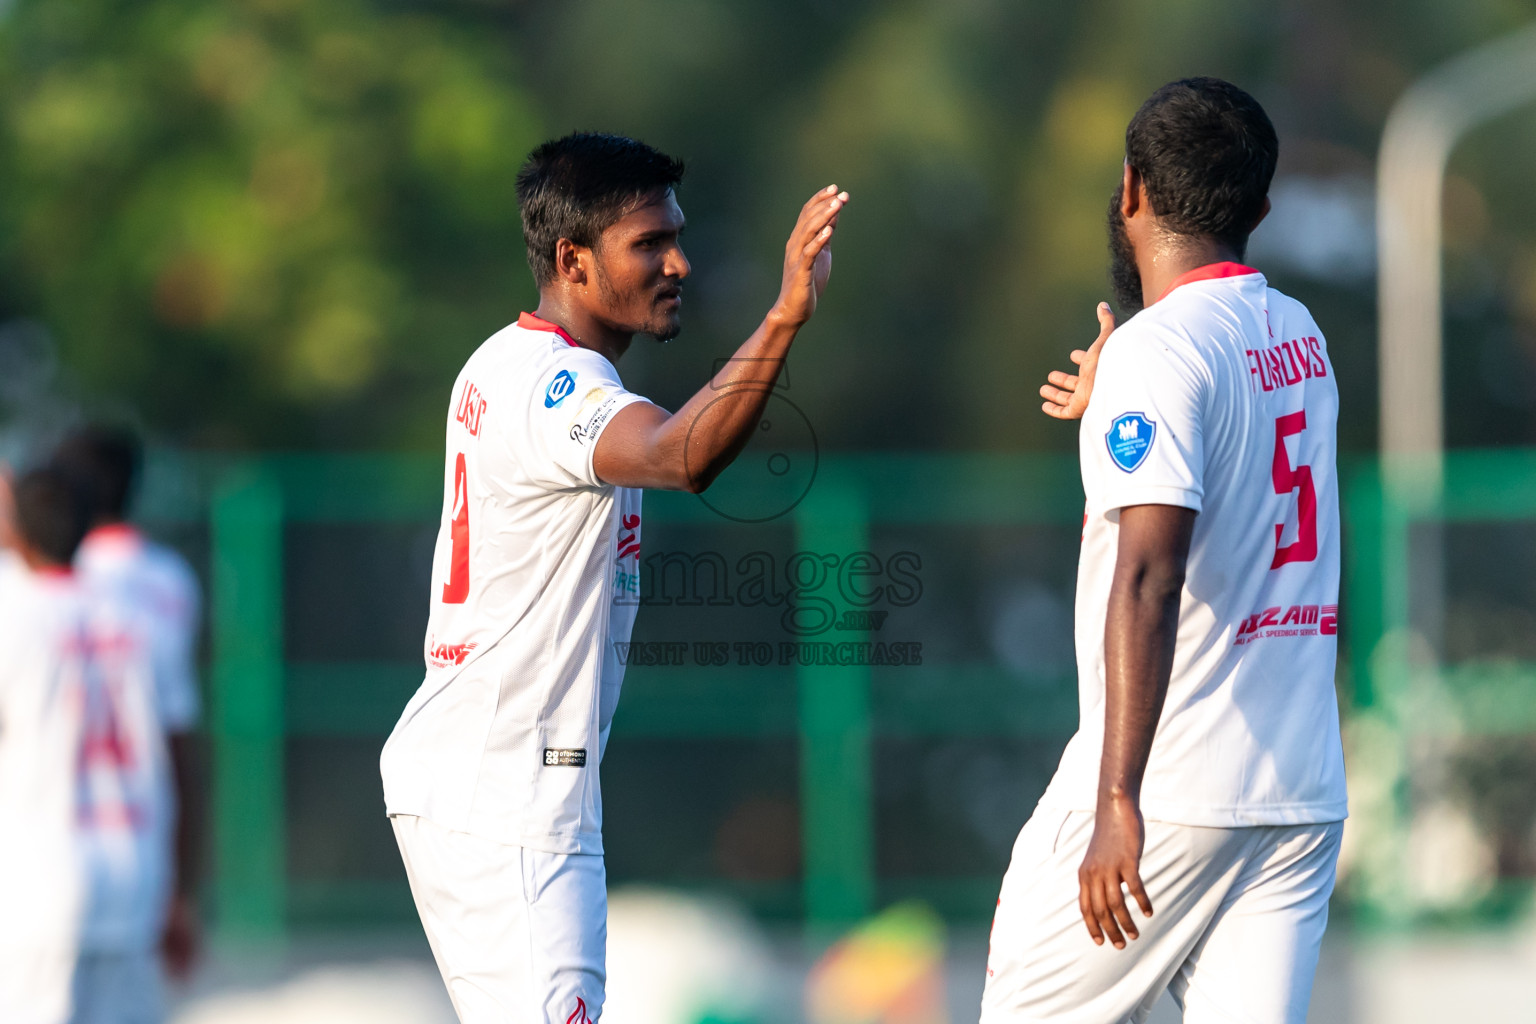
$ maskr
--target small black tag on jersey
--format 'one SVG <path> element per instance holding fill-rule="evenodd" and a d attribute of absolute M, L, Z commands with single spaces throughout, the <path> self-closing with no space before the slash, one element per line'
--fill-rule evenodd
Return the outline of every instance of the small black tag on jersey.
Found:
<path fill-rule="evenodd" d="M 585 749 L 575 749 L 545 748 L 543 754 L 543 765 L 548 766 L 584 767 L 587 759 L 587 753 Z"/>

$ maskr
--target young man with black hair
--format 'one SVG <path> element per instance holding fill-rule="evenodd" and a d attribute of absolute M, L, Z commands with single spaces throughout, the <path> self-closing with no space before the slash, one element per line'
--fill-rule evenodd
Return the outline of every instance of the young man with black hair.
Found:
<path fill-rule="evenodd" d="M 1240 1021 L 1298 1024 L 1305 1020 L 1347 808 L 1334 682 L 1340 546 L 1335 454 L 1338 394 L 1322 333 L 1305 308 L 1241 264 L 1248 235 L 1266 215 L 1278 144 L 1270 121 L 1253 97 L 1224 81 L 1198 77 L 1165 85 L 1142 106 L 1127 128 L 1125 165 L 1109 214 L 1114 292 L 1130 319 L 1117 329 L 1106 306 L 1095 346 L 1073 355 L 1079 375 L 1054 374 L 1042 393 L 1051 416 L 1081 419 L 1080 456 L 1087 503 L 1075 601 L 1082 723 L 1014 849 L 995 916 L 981 1021 L 1123 1022 L 1144 1020 L 1166 988 L 1191 1022 Z"/>
<path fill-rule="evenodd" d="M 73 431 L 54 451 L 53 465 L 76 481 L 88 501 L 90 527 L 74 563 L 90 602 L 96 666 L 111 678 L 89 726 L 86 766 L 123 790 L 113 809 L 82 820 L 96 878 L 86 915 L 76 979 L 76 1006 L 90 1021 L 152 1021 L 162 1018 L 161 969 L 178 978 L 189 972 L 199 936 L 194 897 L 200 828 L 199 775 L 193 734 L 200 712 L 195 663 L 200 597 L 195 575 L 178 554 L 144 536 L 128 522 L 128 512 L 143 460 L 138 438 L 126 429 L 93 424 Z"/>
<path fill-rule="evenodd" d="M 435 557 L 425 655 L 428 673 L 385 746 L 381 761 L 386 802 L 422 921 L 459 1017 L 466 1024 L 593 1024 L 604 1003 L 606 906 L 598 769 L 624 673 L 617 646 L 628 641 L 637 608 L 642 488 L 703 491 L 733 459 L 754 431 L 796 334 L 812 314 L 830 273 L 830 240 L 848 195 L 829 185 L 804 204 L 786 249 L 780 294 L 759 328 L 681 409 L 671 414 L 624 388 L 614 367 L 638 333 L 666 341 L 678 334 L 683 285 L 691 269 L 679 243 L 685 220 L 675 195 L 683 165 L 631 138 L 577 133 L 535 149 L 516 180 L 525 240 L 540 299 L 538 307 L 479 346 L 455 383 L 448 411 L 443 513 Z"/>
<path fill-rule="evenodd" d="M 24 475 L 12 487 L 6 536 L 14 548 L 0 558 L 0 819 L 5 825 L 0 848 L 0 1019 L 10 1024 L 63 1024 L 71 1019 L 71 990 L 86 892 L 77 828 L 80 760 L 87 689 L 87 607 L 70 563 L 86 530 L 86 510 L 78 492 L 64 475 L 44 468 Z"/>

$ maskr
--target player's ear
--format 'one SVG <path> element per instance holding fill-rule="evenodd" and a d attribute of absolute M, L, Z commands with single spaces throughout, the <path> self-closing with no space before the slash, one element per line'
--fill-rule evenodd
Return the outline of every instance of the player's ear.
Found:
<path fill-rule="evenodd" d="M 1144 184 L 1140 173 L 1127 162 L 1124 164 L 1120 204 L 1122 216 L 1127 219 L 1135 216 L 1145 202 Z"/>
<path fill-rule="evenodd" d="M 556 276 L 572 285 L 586 285 L 588 278 L 588 267 L 592 258 L 590 248 L 578 245 L 567 238 L 562 237 L 557 240 L 554 259 Z"/>
<path fill-rule="evenodd" d="M 1259 213 L 1249 230 L 1250 233 L 1262 223 L 1271 210 L 1271 203 L 1269 198 L 1266 194 Z"/>

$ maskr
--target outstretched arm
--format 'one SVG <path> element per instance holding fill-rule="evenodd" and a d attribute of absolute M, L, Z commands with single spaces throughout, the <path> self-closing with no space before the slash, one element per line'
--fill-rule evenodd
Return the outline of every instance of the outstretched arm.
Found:
<path fill-rule="evenodd" d="M 1053 418 L 1072 420 L 1081 418 L 1089 402 L 1100 353 L 1105 342 L 1116 327 L 1114 315 L 1108 304 L 1101 302 L 1096 311 L 1100 327 L 1099 335 L 1087 350 L 1073 350 L 1068 356 L 1080 369 L 1076 375 L 1054 370 L 1048 376 L 1049 384 L 1040 386 L 1040 396 L 1045 399 L 1041 410 Z"/>
<path fill-rule="evenodd" d="M 1105 637 L 1106 687 L 1105 727 L 1094 832 L 1080 871 L 1080 909 L 1094 943 L 1102 945 L 1106 937 L 1118 949 L 1139 935 L 1122 895 L 1123 883 L 1148 918 L 1154 912 L 1138 872 L 1144 837 L 1140 800 L 1141 785 L 1171 674 L 1183 582 L 1196 513 L 1192 509 L 1165 505 L 1141 505 L 1120 508 L 1117 560 L 1108 603 Z"/>
<path fill-rule="evenodd" d="M 604 484 L 701 492 L 736 458 L 757 425 L 784 360 L 799 329 L 808 321 L 828 280 L 831 267 L 831 241 L 840 212 L 850 197 L 833 185 L 817 193 L 803 208 L 787 244 L 781 293 L 760 326 L 707 385 L 700 390 L 673 415 L 654 405 L 638 401 L 616 414 L 599 439 L 593 455 L 593 469 Z"/>
<path fill-rule="evenodd" d="M 161 937 L 162 958 L 168 974 L 176 980 L 183 980 L 189 975 L 200 950 L 202 936 L 196 898 L 201 876 L 201 852 L 205 816 L 204 791 L 204 748 L 195 735 L 179 731 L 167 737 L 178 809 L 175 843 L 175 872 L 172 900 Z"/>

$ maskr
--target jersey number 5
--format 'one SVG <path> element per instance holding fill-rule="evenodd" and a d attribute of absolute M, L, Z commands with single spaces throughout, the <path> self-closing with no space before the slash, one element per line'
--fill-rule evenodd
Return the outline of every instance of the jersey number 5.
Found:
<path fill-rule="evenodd" d="M 1284 523 L 1274 525 L 1276 549 L 1271 566 L 1272 570 L 1290 562 L 1305 562 L 1315 560 L 1318 554 L 1317 519 L 1317 501 L 1311 467 L 1304 465 L 1292 467 L 1285 443 L 1285 437 L 1300 434 L 1306 427 L 1305 410 L 1277 418 L 1273 464 L 1273 484 L 1276 495 L 1287 495 L 1294 491 L 1298 491 L 1298 539 L 1290 545 L 1281 546 L 1280 541 L 1284 528 Z"/>
<path fill-rule="evenodd" d="M 454 500 L 455 516 L 451 525 L 451 551 L 449 581 L 443 586 L 442 602 L 446 604 L 461 604 L 466 602 L 469 591 L 469 517 L 466 462 L 464 453 L 458 453 L 455 470 Z"/>

